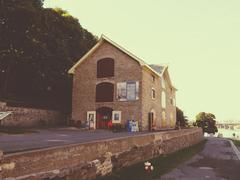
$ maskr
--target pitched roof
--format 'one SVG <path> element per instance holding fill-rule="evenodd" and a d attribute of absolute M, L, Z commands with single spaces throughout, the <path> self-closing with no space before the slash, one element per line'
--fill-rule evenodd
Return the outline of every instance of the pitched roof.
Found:
<path fill-rule="evenodd" d="M 102 35 L 97 44 L 81 58 L 68 72 L 69 74 L 73 74 L 75 73 L 75 69 L 86 59 L 105 41 L 106 41 L 112 45 L 126 54 L 132 58 L 136 61 L 142 66 L 144 66 L 155 74 L 159 76 L 161 76 L 161 73 L 152 68 L 146 63 L 144 61 L 122 47 L 104 35 Z"/>
<path fill-rule="evenodd" d="M 149 66 L 161 75 L 162 75 L 166 68 L 166 66 L 154 64 L 150 64 Z"/>
<path fill-rule="evenodd" d="M 98 47 L 105 41 L 109 43 L 118 49 L 132 58 L 139 63 L 142 67 L 146 67 L 149 70 L 156 75 L 160 77 L 164 75 L 163 74 L 168 68 L 168 66 L 164 65 L 157 65 L 155 64 L 149 65 L 146 63 L 141 59 L 136 56 L 127 50 L 110 39 L 104 35 L 101 35 L 101 37 L 96 45 L 85 54 L 76 64 L 72 66 L 72 67 L 68 72 L 69 74 L 73 74 L 75 73 L 75 69 L 94 52 L 95 52 Z"/>

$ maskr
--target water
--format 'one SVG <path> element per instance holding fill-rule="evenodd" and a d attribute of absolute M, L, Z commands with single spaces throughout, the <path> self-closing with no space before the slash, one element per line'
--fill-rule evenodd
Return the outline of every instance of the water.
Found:
<path fill-rule="evenodd" d="M 234 138 L 240 140 L 240 129 L 231 130 L 229 129 L 220 129 L 219 127 L 218 131 L 219 132 L 215 135 L 218 136 L 218 134 L 222 134 L 224 138 Z M 235 132 L 235 138 L 233 135 Z"/>

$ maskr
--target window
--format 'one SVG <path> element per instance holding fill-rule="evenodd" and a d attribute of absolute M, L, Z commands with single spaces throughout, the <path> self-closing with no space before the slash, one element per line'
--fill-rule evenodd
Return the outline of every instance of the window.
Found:
<path fill-rule="evenodd" d="M 163 81 L 161 81 L 162 83 L 162 88 L 163 88 L 167 87 L 165 85 L 165 80 L 163 76 L 161 80 Z"/>
<path fill-rule="evenodd" d="M 137 96 L 136 91 L 136 82 L 127 82 L 127 100 L 136 100 L 136 94 Z"/>
<path fill-rule="evenodd" d="M 155 82 L 155 77 L 156 76 L 152 75 L 152 82 Z"/>
<path fill-rule="evenodd" d="M 106 58 L 99 60 L 97 63 L 97 78 L 112 77 L 114 76 L 114 60 L 110 58 Z"/>
<path fill-rule="evenodd" d="M 96 102 L 112 102 L 113 100 L 114 89 L 114 85 L 111 83 L 103 82 L 105 83 L 101 83 L 96 86 Z"/>
<path fill-rule="evenodd" d="M 165 91 L 162 91 L 162 101 L 161 99 L 162 103 L 162 108 L 166 108 L 166 95 Z"/>
<path fill-rule="evenodd" d="M 170 114 L 170 126 L 173 127 L 174 127 L 176 122 L 175 123 L 174 117 L 172 111 Z"/>
<path fill-rule="evenodd" d="M 127 82 L 123 82 L 117 83 L 117 99 L 120 101 L 134 100 L 138 100 L 139 98 L 138 93 L 139 95 L 139 82 L 134 81 L 131 81 Z"/>
<path fill-rule="evenodd" d="M 165 111 L 162 111 L 162 123 L 161 124 L 164 129 L 167 125 L 166 119 L 166 115 Z"/>
<path fill-rule="evenodd" d="M 175 106 L 175 99 L 174 98 L 170 98 L 170 101 L 171 105 Z"/>
<path fill-rule="evenodd" d="M 151 92 L 152 99 L 155 99 L 155 90 L 156 89 L 152 88 L 152 94 Z"/>
<path fill-rule="evenodd" d="M 163 121 L 166 120 L 166 115 L 165 111 L 162 111 L 162 119 Z"/>

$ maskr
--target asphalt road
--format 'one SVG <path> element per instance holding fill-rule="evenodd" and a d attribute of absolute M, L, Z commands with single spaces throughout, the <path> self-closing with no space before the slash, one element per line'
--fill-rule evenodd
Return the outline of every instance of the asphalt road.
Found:
<path fill-rule="evenodd" d="M 203 180 L 207 179 L 212 180 L 240 180 L 240 161 L 230 142 L 226 139 L 214 138 L 208 138 L 208 140 L 203 151 L 196 155 L 188 161 L 181 164 L 176 168 L 167 174 L 161 177 L 161 180 Z"/>
<path fill-rule="evenodd" d="M 14 135 L 4 134 L 0 134 L 0 148 L 5 154 L 10 153 L 24 151 L 44 148 L 48 147 L 52 147 L 70 144 L 81 143 L 107 139 L 125 137 L 130 136 L 134 136 L 143 134 L 148 132 L 139 132 L 135 133 L 125 132 L 114 133 L 110 131 L 105 130 L 87 131 L 80 131 L 79 129 L 69 128 L 54 128 L 56 129 L 42 130 L 36 130 L 39 132 L 35 133 L 19 134 Z"/>

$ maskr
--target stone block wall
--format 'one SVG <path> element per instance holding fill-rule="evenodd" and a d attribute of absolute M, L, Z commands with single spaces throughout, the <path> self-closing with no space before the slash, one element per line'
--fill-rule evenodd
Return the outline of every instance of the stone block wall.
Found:
<path fill-rule="evenodd" d="M 96 111 L 100 107 L 106 107 L 111 108 L 115 111 L 122 111 L 122 125 L 127 120 L 133 119 L 141 122 L 141 96 L 139 97 L 140 99 L 135 101 L 118 101 L 116 98 L 117 87 L 117 83 L 121 82 L 132 81 L 139 81 L 139 86 L 141 86 L 141 67 L 138 62 L 134 60 L 126 54 L 116 48 L 107 42 L 104 42 L 92 55 L 79 66 L 76 68 L 75 73 L 73 78 L 72 101 L 72 118 L 75 124 L 79 124 L 76 122 L 85 122 L 87 118 L 87 111 Z M 113 83 L 114 87 L 114 98 L 113 102 L 109 102 L 105 103 L 101 102 L 96 102 L 96 85 L 103 82 Z M 114 59 L 114 77 L 106 78 L 97 78 L 97 61 L 105 58 L 110 58 Z M 139 90 L 139 96 L 141 93 L 141 88 Z"/>
<path fill-rule="evenodd" d="M 0 102 L 0 111 L 10 111 L 13 113 L 2 120 L 1 125 L 1 126 L 6 127 L 30 127 L 49 126 L 53 126 L 65 124 L 66 118 L 66 116 L 62 113 L 58 111 L 50 110 L 38 109 L 34 108 L 16 107 L 7 106 L 5 102 Z"/>
<path fill-rule="evenodd" d="M 148 72 L 150 71 L 146 69 L 143 69 L 142 74 L 142 107 L 141 105 L 142 111 L 142 129 L 144 130 L 148 130 L 149 126 L 148 118 L 148 114 L 151 112 L 154 113 L 154 118 L 153 123 L 156 127 L 154 128 L 159 129 L 161 129 L 161 114 L 162 110 L 161 103 L 161 92 L 160 77 L 158 77 L 152 73 Z M 152 99 L 152 87 L 155 91 L 155 99 Z M 152 79 L 152 75 L 153 76 L 155 77 L 155 81 L 153 83 Z"/>
<path fill-rule="evenodd" d="M 0 149 L 0 165 L 2 164 L 3 157 L 3 153 Z M 2 167 L 0 166 L 0 179 L 2 179 Z"/>
<path fill-rule="evenodd" d="M 70 180 L 78 180 L 80 176 L 83 179 L 94 179 L 98 176 L 102 176 L 114 171 L 131 165 L 143 161 L 156 157 L 163 154 L 168 154 L 193 145 L 203 140 L 202 130 L 198 128 L 194 128 L 192 129 L 151 133 L 127 137 L 92 142 L 80 144 L 75 144 L 59 147 L 11 154 L 5 155 L 1 166 L 4 167 L 2 174 L 3 178 L 10 178 L 29 179 L 34 180 L 48 178 L 55 178 L 64 180 L 66 177 Z"/>

